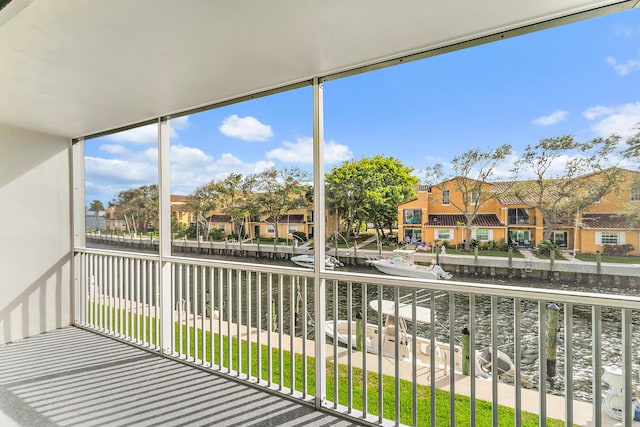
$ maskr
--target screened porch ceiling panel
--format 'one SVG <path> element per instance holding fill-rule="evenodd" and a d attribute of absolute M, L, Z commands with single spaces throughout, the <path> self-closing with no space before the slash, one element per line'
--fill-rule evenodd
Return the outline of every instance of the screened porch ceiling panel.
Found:
<path fill-rule="evenodd" d="M 591 0 L 547 0 L 525 1 L 501 0 L 459 0 L 447 2 L 435 0 L 405 0 L 398 2 L 383 0 L 325 0 L 318 2 L 294 0 L 244 1 L 232 0 L 12 0 L 0 13 L 0 123 L 68 137 L 82 136 L 289 84 L 332 74 L 474 40 L 482 42 L 512 35 L 524 27 L 524 32 L 557 24 L 549 21 L 565 17 L 574 20 L 636 7 L 639 1 Z"/>

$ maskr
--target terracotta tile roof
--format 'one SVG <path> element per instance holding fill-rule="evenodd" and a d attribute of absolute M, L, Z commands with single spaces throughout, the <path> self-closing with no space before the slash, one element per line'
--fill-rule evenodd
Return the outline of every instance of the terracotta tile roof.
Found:
<path fill-rule="evenodd" d="M 189 198 L 189 196 L 179 195 L 170 195 L 171 202 L 187 202 Z"/>
<path fill-rule="evenodd" d="M 218 223 L 225 222 L 223 223 L 231 222 L 231 217 L 230 215 L 218 214 L 213 214 L 209 216 L 206 218 L 212 222 L 216 222 Z"/>
<path fill-rule="evenodd" d="M 636 229 L 639 227 L 635 227 L 623 218 L 613 213 L 582 213 L 582 219 L 583 227 L 591 229 Z"/>
<path fill-rule="evenodd" d="M 525 180 L 523 181 L 507 181 L 491 183 L 492 187 L 492 191 L 498 199 L 503 205 L 521 205 L 523 204 L 533 206 L 537 205 L 538 190 L 536 187 L 536 181 L 530 180 Z"/>
<path fill-rule="evenodd" d="M 424 224 L 427 226 L 444 226 L 448 227 L 455 226 L 459 223 L 465 223 L 464 215 L 460 214 L 430 214 L 428 217 L 428 223 Z M 478 214 L 472 223 L 473 226 L 484 227 L 504 227 L 504 225 L 495 214 Z"/>
<path fill-rule="evenodd" d="M 286 214 L 284 215 L 280 215 L 278 219 L 278 223 L 282 224 L 283 223 L 303 223 L 306 217 L 302 214 Z M 271 216 L 264 220 L 264 222 L 269 223 L 274 223 L 274 221 L 273 216 Z"/>
<path fill-rule="evenodd" d="M 430 192 L 431 192 L 431 190 L 432 186 L 430 185 L 418 185 L 413 188 L 417 191 Z"/>

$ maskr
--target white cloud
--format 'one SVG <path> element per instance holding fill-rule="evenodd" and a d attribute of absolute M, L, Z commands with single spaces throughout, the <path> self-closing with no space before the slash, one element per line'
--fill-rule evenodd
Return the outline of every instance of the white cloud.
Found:
<path fill-rule="evenodd" d="M 186 129 L 189 125 L 189 116 L 187 115 L 188 116 L 183 116 L 175 118 L 170 119 L 170 124 L 172 131 Z"/>
<path fill-rule="evenodd" d="M 303 138 L 298 138 L 296 142 L 283 141 L 283 147 L 277 148 L 266 153 L 266 157 L 270 159 L 275 159 L 287 163 L 313 164 L 313 139 L 310 137 Z M 330 164 L 338 163 L 353 158 L 353 153 L 348 146 L 336 143 L 335 141 L 330 141 L 325 143 L 324 150 L 324 159 L 325 163 Z"/>
<path fill-rule="evenodd" d="M 618 36 L 628 38 L 626 37 L 631 37 L 637 33 L 640 32 L 640 27 L 632 27 L 626 26 L 628 27 L 621 27 L 615 30 L 615 35 Z"/>
<path fill-rule="evenodd" d="M 227 136 L 240 139 L 246 141 L 257 141 L 261 142 L 269 140 L 273 135 L 271 127 L 262 123 L 254 117 L 249 116 L 241 118 L 234 114 L 224 119 L 219 129 L 221 133 Z"/>
<path fill-rule="evenodd" d="M 86 174 L 86 189 L 88 198 L 102 200 L 106 202 L 113 199 L 120 191 L 143 185 L 149 185 L 157 182 L 157 149 L 151 148 L 135 154 L 127 153 L 126 158 L 114 159 L 108 159 L 87 156 L 85 160 Z M 214 179 L 223 179 L 233 172 L 247 175 L 260 172 L 275 165 L 272 161 L 245 162 L 232 154 L 228 153 L 223 154 L 217 159 L 207 154 L 198 148 L 181 145 L 171 145 L 171 191 L 175 194 L 189 194 L 198 187 Z"/>
<path fill-rule="evenodd" d="M 640 60 L 635 60 L 631 59 L 623 63 L 618 62 L 615 58 L 611 57 L 607 57 L 606 60 L 608 64 L 612 66 L 612 67 L 619 76 L 625 76 L 633 72 L 640 70 Z"/>
<path fill-rule="evenodd" d="M 157 124 L 154 123 L 105 136 L 105 139 L 120 142 L 139 144 L 157 144 L 158 138 L 158 129 Z M 170 120 L 171 131 L 170 135 L 173 140 L 179 137 L 177 130 L 181 130 L 187 128 L 189 125 L 189 116 L 183 116 Z"/>
<path fill-rule="evenodd" d="M 552 113 L 546 116 L 542 116 L 533 120 L 532 123 L 537 126 L 546 126 L 553 125 L 557 123 L 566 120 L 569 113 L 563 110 L 557 110 Z"/>
<path fill-rule="evenodd" d="M 113 183 L 121 183 L 125 182 L 134 185 L 137 183 L 143 184 L 157 181 L 157 164 L 139 160 L 107 159 L 87 156 L 85 159 L 85 167 L 87 180 L 96 181 L 105 181 Z"/>
<path fill-rule="evenodd" d="M 613 108 L 602 106 L 595 106 L 593 107 L 589 107 L 583 114 L 587 120 L 593 120 L 610 114 L 613 112 Z"/>
<path fill-rule="evenodd" d="M 151 124 L 149 125 L 143 126 L 112 134 L 105 136 L 105 139 L 120 142 L 125 142 L 137 144 L 148 144 L 157 143 L 158 135 L 157 124 Z"/>
<path fill-rule="evenodd" d="M 99 147 L 99 150 L 107 152 L 113 154 L 123 154 L 128 152 L 127 147 L 126 149 L 123 145 L 117 144 L 104 144 Z"/>
<path fill-rule="evenodd" d="M 592 130 L 599 136 L 606 137 L 615 133 L 625 138 L 630 136 L 636 132 L 635 128 L 640 122 L 640 102 L 630 103 L 617 106 L 597 106 L 588 108 L 583 114 L 587 120 L 594 122 L 591 126 Z"/>

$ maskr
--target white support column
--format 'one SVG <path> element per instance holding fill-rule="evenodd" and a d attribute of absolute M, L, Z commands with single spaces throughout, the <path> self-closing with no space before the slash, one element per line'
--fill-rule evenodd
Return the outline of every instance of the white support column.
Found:
<path fill-rule="evenodd" d="M 313 82 L 313 128 L 314 162 L 313 174 L 314 190 L 314 210 L 315 214 L 314 231 L 314 257 L 315 261 L 314 278 L 315 323 L 316 327 L 315 348 L 315 368 L 316 374 L 315 407 L 319 410 L 326 398 L 326 365 L 325 344 L 326 288 L 325 280 L 321 278 L 321 274 L 325 269 L 325 209 L 324 168 L 323 146 L 324 140 L 323 105 L 323 83 L 316 77 Z"/>
<path fill-rule="evenodd" d="M 72 142 L 70 148 L 71 186 L 72 190 L 71 194 L 72 230 L 72 241 L 73 249 L 80 247 L 86 247 L 85 210 L 85 173 L 84 150 L 84 139 L 80 139 Z M 73 294 L 74 322 L 81 322 L 82 293 L 81 290 L 82 281 L 81 274 L 81 266 L 76 260 L 75 255 L 72 262 L 73 270 L 73 285 L 72 290 Z"/>
<path fill-rule="evenodd" d="M 164 258 L 171 256 L 171 239 L 170 178 L 170 125 L 168 117 L 158 118 L 158 175 L 159 197 L 159 246 L 160 268 L 159 277 L 161 294 L 160 295 L 161 313 L 160 330 L 160 343 L 161 351 L 166 354 L 172 354 L 173 316 L 171 301 L 172 290 L 171 277 L 171 262 Z"/>

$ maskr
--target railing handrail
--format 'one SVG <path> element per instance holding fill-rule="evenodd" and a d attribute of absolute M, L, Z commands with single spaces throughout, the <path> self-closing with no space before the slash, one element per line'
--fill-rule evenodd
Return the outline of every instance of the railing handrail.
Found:
<path fill-rule="evenodd" d="M 435 280 L 387 276 L 363 273 L 355 273 L 332 271 L 321 274 L 323 279 L 358 282 L 368 281 L 372 284 L 379 284 L 440 291 L 449 291 L 479 295 L 538 300 L 547 300 L 555 302 L 624 308 L 640 310 L 640 297 L 632 296 L 585 292 L 512 286 L 497 285 L 447 280 Z"/>
<path fill-rule="evenodd" d="M 449 291 L 479 295 L 538 300 L 547 300 L 559 303 L 569 303 L 640 310 L 640 297 L 632 296 L 537 288 L 476 283 L 470 282 L 448 281 L 398 277 L 373 274 L 335 271 L 326 271 L 321 274 L 322 279 L 359 282 L 366 281 L 372 284 L 378 284 L 444 291 Z M 232 261 L 173 256 L 163 258 L 163 260 L 185 264 L 229 268 L 240 268 L 254 272 L 294 274 L 303 277 L 313 278 L 313 270 L 299 267 L 278 266 L 242 261 Z M 160 255 L 88 248 L 76 248 L 75 251 L 96 254 L 153 260 L 158 260 Z"/>

